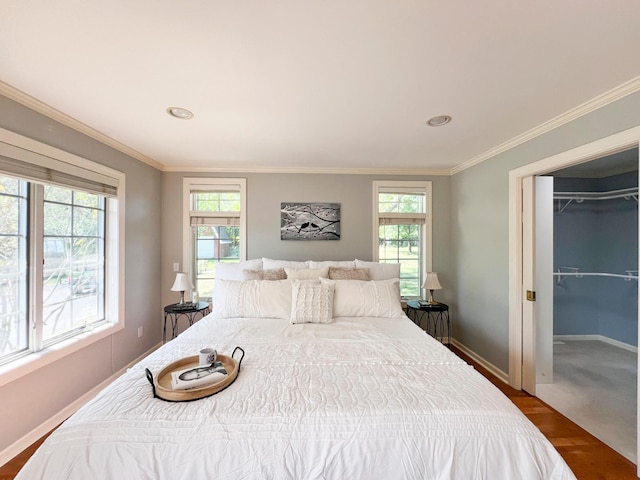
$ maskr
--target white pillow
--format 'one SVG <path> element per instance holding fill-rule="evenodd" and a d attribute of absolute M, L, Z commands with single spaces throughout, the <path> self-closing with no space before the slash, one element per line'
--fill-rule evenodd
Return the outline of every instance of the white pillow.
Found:
<path fill-rule="evenodd" d="M 405 316 L 400 299 L 399 279 L 382 280 L 378 281 L 344 280 L 333 280 L 320 278 L 321 284 L 335 284 L 333 317 L 375 317 L 400 318 Z"/>
<path fill-rule="evenodd" d="M 288 279 L 309 280 L 314 279 L 318 279 L 319 277 L 323 277 L 327 278 L 329 271 L 329 267 L 321 268 L 300 268 L 302 269 L 285 267 L 284 270 Z"/>
<path fill-rule="evenodd" d="M 312 268 L 336 267 L 355 268 L 355 261 L 321 261 L 320 262 L 314 261 L 308 261 L 309 267 Z"/>
<path fill-rule="evenodd" d="M 294 280 L 292 288 L 291 321 L 292 324 L 301 323 L 330 323 L 333 318 L 334 290 L 334 285 L 301 281 Z"/>
<path fill-rule="evenodd" d="M 262 264 L 264 269 L 273 269 L 289 267 L 290 268 L 308 268 L 308 262 L 304 261 L 297 261 L 277 260 L 269 259 L 262 257 Z"/>
<path fill-rule="evenodd" d="M 355 262 L 357 268 L 369 268 L 369 276 L 370 280 L 386 280 L 400 277 L 400 273 L 401 263 L 384 263 L 363 261 L 356 259 Z"/>
<path fill-rule="evenodd" d="M 291 280 L 260 280 L 238 281 L 216 279 L 213 292 L 212 303 L 212 316 L 219 318 L 247 317 L 252 318 L 279 318 L 286 319 L 290 318 L 291 298 Z"/>
<path fill-rule="evenodd" d="M 262 269 L 262 259 L 255 259 L 246 261 L 234 263 L 230 263 L 220 262 L 216 264 L 215 274 L 216 280 L 231 280 L 242 281 L 244 277 L 243 270 L 253 270 Z"/>

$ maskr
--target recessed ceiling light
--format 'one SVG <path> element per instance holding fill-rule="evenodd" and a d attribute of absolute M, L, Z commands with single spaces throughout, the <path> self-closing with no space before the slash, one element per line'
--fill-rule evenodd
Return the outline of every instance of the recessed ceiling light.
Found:
<path fill-rule="evenodd" d="M 445 125 L 451 122 L 452 118 L 451 116 L 447 115 L 440 115 L 432 118 L 427 121 L 427 125 L 431 126 L 432 127 L 437 127 Z"/>
<path fill-rule="evenodd" d="M 168 107 L 166 110 L 167 113 L 172 116 L 179 119 L 189 119 L 193 118 L 193 113 L 190 111 L 186 109 L 179 107 Z"/>

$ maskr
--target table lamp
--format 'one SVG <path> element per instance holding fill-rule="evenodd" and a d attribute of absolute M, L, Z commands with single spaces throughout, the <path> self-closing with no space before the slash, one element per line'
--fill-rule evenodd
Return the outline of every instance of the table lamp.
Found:
<path fill-rule="evenodd" d="M 190 280 L 188 275 L 184 273 L 177 273 L 173 286 L 171 288 L 172 291 L 179 291 L 181 294 L 179 304 L 182 305 L 184 304 L 184 295 L 185 291 L 193 289 L 193 286 Z"/>
<path fill-rule="evenodd" d="M 428 302 L 429 305 L 433 305 L 438 304 L 433 298 L 433 290 L 442 289 L 442 287 L 438 279 L 437 272 L 428 272 L 424 281 L 423 288 L 430 291 L 430 294 Z"/>

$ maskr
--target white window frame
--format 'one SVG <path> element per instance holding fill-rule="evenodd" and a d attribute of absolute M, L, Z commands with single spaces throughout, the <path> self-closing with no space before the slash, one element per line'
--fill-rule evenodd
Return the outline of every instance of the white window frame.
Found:
<path fill-rule="evenodd" d="M 247 260 L 247 243 L 246 239 L 247 233 L 246 212 L 247 208 L 246 197 L 246 178 L 233 178 L 223 177 L 219 178 L 199 177 L 185 177 L 183 180 L 183 233 L 182 244 L 183 246 L 182 271 L 188 275 L 195 286 L 194 272 L 191 271 L 194 264 L 192 258 L 194 254 L 192 246 L 191 235 L 191 209 L 190 198 L 191 192 L 196 190 L 201 191 L 211 190 L 215 191 L 217 186 L 224 186 L 226 189 L 240 192 L 240 197 L 241 207 L 239 217 L 240 236 L 239 257 L 241 262 Z"/>
<path fill-rule="evenodd" d="M 4 385 L 116 333 L 125 328 L 124 301 L 124 285 L 125 191 L 126 174 L 76 155 L 4 129 L 0 129 L 0 155 L 26 163 L 52 169 L 63 174 L 61 178 L 66 174 L 79 178 L 102 178 L 117 186 L 117 194 L 112 198 L 107 198 L 105 238 L 105 322 L 74 336 L 37 351 L 32 351 L 0 367 L 0 386 Z M 32 293 L 32 299 L 29 305 L 29 318 L 30 324 L 36 314 L 33 295 L 40 295 L 33 285 L 37 276 L 30 271 L 30 286 Z M 42 248 L 34 248 L 32 240 L 29 254 L 33 258 L 42 260 Z M 29 341 L 30 347 L 35 342 Z M 36 238 L 39 233 L 35 231 Z"/>
<path fill-rule="evenodd" d="M 379 228 L 381 224 L 378 210 L 379 194 L 395 190 L 401 190 L 406 189 L 407 191 L 420 192 L 425 194 L 425 220 L 421 237 L 422 241 L 421 246 L 420 285 L 423 284 L 427 272 L 432 271 L 432 243 L 433 234 L 432 221 L 433 217 L 432 212 L 432 181 L 404 181 L 382 180 L 373 180 L 372 197 L 373 224 L 372 239 L 372 257 L 374 261 L 379 261 L 379 247 L 378 242 Z M 412 217 L 412 213 L 405 215 L 392 215 L 394 216 L 408 219 Z M 422 287 L 420 291 L 424 293 Z M 408 298 L 403 297 L 403 300 Z"/>

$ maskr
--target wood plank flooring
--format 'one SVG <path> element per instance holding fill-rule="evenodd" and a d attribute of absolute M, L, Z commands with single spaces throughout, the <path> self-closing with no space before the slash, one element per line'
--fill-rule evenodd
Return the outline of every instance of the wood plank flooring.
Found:
<path fill-rule="evenodd" d="M 24 465 L 42 443 L 52 432 L 48 433 L 4 465 L 0 467 L 0 480 L 13 480 L 17 474 Z"/>
<path fill-rule="evenodd" d="M 495 385 L 534 423 L 556 448 L 565 460 L 579 480 L 636 480 L 636 466 L 625 458 L 540 400 L 524 392 L 513 389 L 470 359 L 457 349 L 452 348 L 455 353 L 472 365 Z M 18 472 L 46 437 L 45 436 L 0 468 L 0 480 L 13 480 Z"/>
<path fill-rule="evenodd" d="M 526 393 L 512 388 L 473 361 L 453 346 L 453 351 L 475 368 L 495 385 L 530 419 L 551 442 L 559 452 L 579 480 L 636 480 L 636 465 L 559 413 L 541 400 Z"/>

